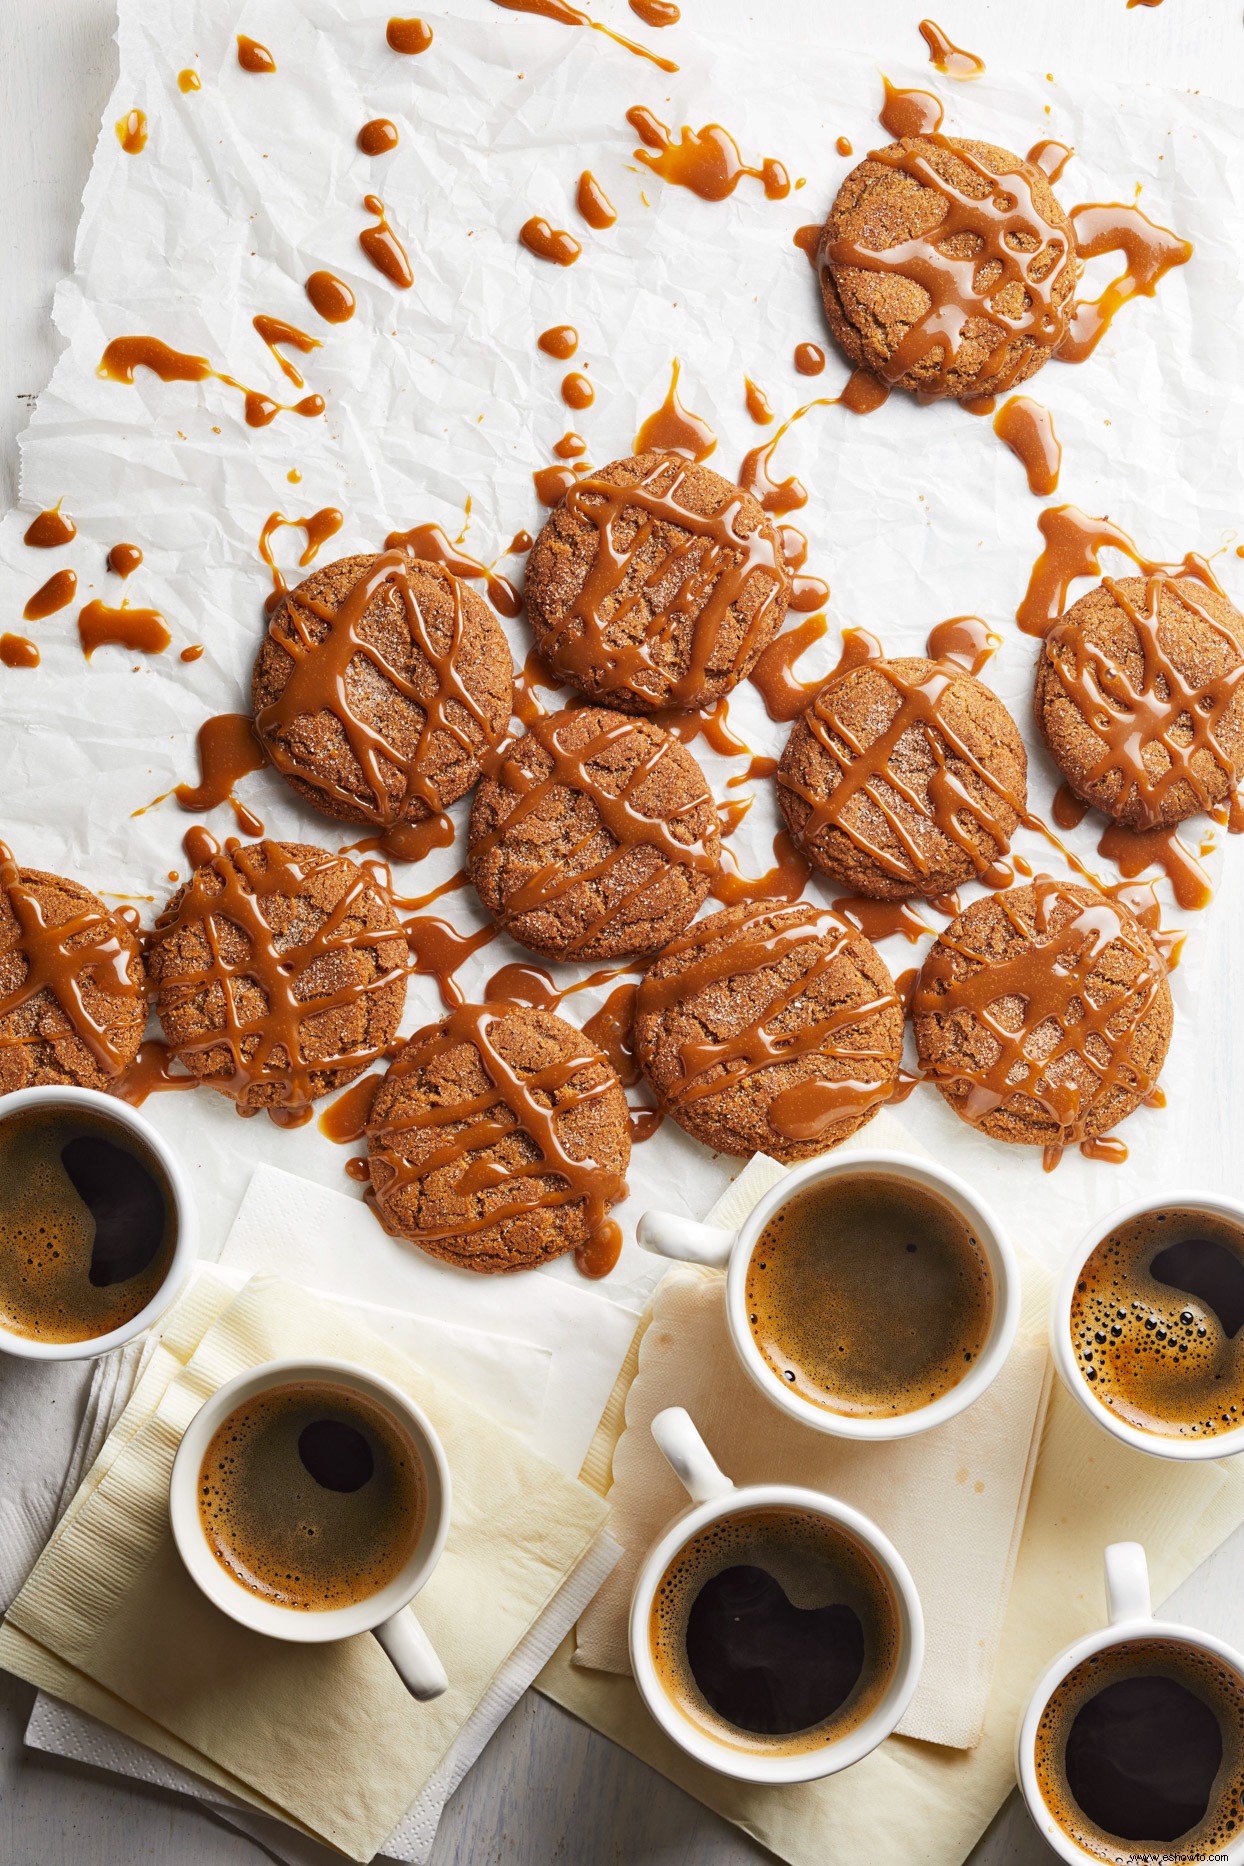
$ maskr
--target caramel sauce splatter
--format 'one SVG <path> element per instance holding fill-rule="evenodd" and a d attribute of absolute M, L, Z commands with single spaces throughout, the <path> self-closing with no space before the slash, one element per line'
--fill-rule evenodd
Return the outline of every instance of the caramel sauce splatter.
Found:
<path fill-rule="evenodd" d="M 584 169 L 579 180 L 576 197 L 577 210 L 586 223 L 595 230 L 601 231 L 609 229 L 616 223 L 617 217 L 616 211 L 602 188 L 590 171 Z"/>
<path fill-rule="evenodd" d="M 677 142 L 671 140 L 669 129 L 649 110 L 638 105 L 626 111 L 626 118 L 645 147 L 634 152 L 637 160 L 671 184 L 685 187 L 706 201 L 720 201 L 732 194 L 744 176 L 759 180 L 769 200 L 785 199 L 790 192 L 790 177 L 782 164 L 773 158 L 764 157 L 759 168 L 745 163 L 731 135 L 719 124 L 708 124 L 699 132 L 684 124 Z"/>
<path fill-rule="evenodd" d="M 465 1003 L 464 995 L 457 982 L 456 974 L 466 960 L 497 937 L 500 929 L 490 924 L 469 933 L 461 933 L 447 922 L 435 916 L 419 915 L 403 921 L 403 928 L 410 952 L 412 969 L 416 975 L 435 979 L 443 1005 L 452 1009 Z"/>
<path fill-rule="evenodd" d="M 840 398 L 815 398 L 795 410 L 779 427 L 771 438 L 746 454 L 739 471 L 738 483 L 746 491 L 755 496 L 765 511 L 779 517 L 801 508 L 807 503 L 808 493 L 801 481 L 793 475 L 784 480 L 774 479 L 770 471 L 774 453 L 785 434 L 815 406 L 834 406 Z"/>
<path fill-rule="evenodd" d="M 320 1114 L 317 1125 L 322 1133 L 335 1144 L 355 1144 L 364 1138 L 381 1078 L 377 1073 L 362 1077 L 351 1085 Z"/>
<path fill-rule="evenodd" d="M 1146 576 L 1163 574 L 1179 578 L 1189 577 L 1222 594 L 1204 558 L 1189 552 L 1180 564 L 1165 564 L 1144 558 L 1131 536 L 1107 518 L 1093 518 L 1072 504 L 1045 509 L 1037 519 L 1044 547 L 1032 570 L 1027 591 L 1016 612 L 1016 619 L 1023 633 L 1044 637 L 1066 608 L 1070 586 L 1078 577 L 1100 575 L 1100 552 L 1107 547 L 1118 549 Z"/>
<path fill-rule="evenodd" d="M 4 632 L 0 637 L 0 663 L 11 669 L 32 669 L 40 665 L 40 655 L 37 646 L 28 639 L 9 632 Z"/>
<path fill-rule="evenodd" d="M 894 140 L 931 135 L 940 130 L 943 119 L 943 106 L 934 94 L 917 88 L 899 89 L 883 76 L 884 100 L 879 116 L 880 125 Z"/>
<path fill-rule="evenodd" d="M 1026 396 L 1014 396 L 1007 401 L 993 418 L 994 431 L 1018 458 L 1025 471 L 1030 492 L 1042 498 L 1051 495 L 1058 487 L 1062 449 L 1056 435 L 1050 410 Z"/>
<path fill-rule="evenodd" d="M 1042 139 L 1032 146 L 1027 153 L 1026 160 L 1044 173 L 1052 184 L 1057 183 L 1074 153 L 1073 147 L 1055 139 Z"/>
<path fill-rule="evenodd" d="M 280 529 L 297 529 L 303 532 L 306 546 L 298 559 L 299 567 L 305 568 L 313 562 L 322 544 L 339 531 L 344 521 L 344 515 L 339 508 L 327 507 L 304 517 L 289 517 L 277 511 L 270 514 L 263 526 L 258 543 L 259 554 L 272 575 L 273 587 L 264 604 L 265 614 L 271 615 L 286 593 L 288 584 L 274 560 L 271 540 Z"/>
<path fill-rule="evenodd" d="M 870 898 L 850 896 L 836 899 L 832 902 L 833 909 L 873 942 L 900 936 L 915 944 L 936 933 L 936 929 L 917 915 L 909 902 L 875 900 Z M 914 971 L 909 977 L 908 989 L 902 993 L 905 1003 L 910 996 L 910 979 L 915 977 Z"/>
<path fill-rule="evenodd" d="M 181 809 L 190 813 L 205 813 L 227 801 L 231 804 L 240 827 L 245 834 L 262 834 L 262 825 L 233 795 L 234 786 L 243 777 L 264 767 L 268 760 L 252 729 L 250 715 L 234 713 L 208 717 L 199 728 L 196 741 L 199 775 L 197 786 L 183 783 L 176 786 L 173 794 Z M 201 865 L 192 853 L 190 859 Z"/>
<path fill-rule="evenodd" d="M 112 340 L 106 347 L 96 372 L 101 377 L 124 384 L 133 384 L 135 370 L 140 367 L 148 369 L 166 383 L 176 381 L 200 382 L 212 378 L 243 394 L 246 425 L 254 427 L 268 426 L 279 412 L 293 412 L 308 418 L 323 415 L 325 406 L 322 396 L 311 395 L 292 405 L 280 404 L 260 391 L 249 389 L 235 378 L 212 367 L 206 358 L 176 351 L 156 338 L 144 336 L 124 336 Z"/>
<path fill-rule="evenodd" d="M 567 26 L 585 26 L 600 33 L 618 45 L 669 73 L 676 73 L 679 69 L 677 64 L 620 35 L 564 0 L 493 0 L 494 4 L 510 11 L 533 15 Z"/>
<path fill-rule="evenodd" d="M 23 619 L 30 621 L 42 620 L 64 608 L 74 599 L 77 587 L 77 578 L 74 570 L 68 567 L 55 572 L 28 600 L 23 609 Z"/>
<path fill-rule="evenodd" d="M 538 259 L 564 267 L 572 265 L 581 256 L 582 246 L 568 231 L 553 228 L 547 219 L 533 215 L 522 226 L 519 233 L 520 243 Z"/>
<path fill-rule="evenodd" d="M 184 94 L 198 91 L 201 87 L 201 80 L 199 74 L 192 68 L 183 68 L 178 75 L 178 84 L 180 91 Z"/>
<path fill-rule="evenodd" d="M 815 615 L 808 620 L 784 631 L 763 650 L 749 676 L 750 681 L 760 694 L 768 717 L 776 723 L 790 723 L 800 716 L 829 676 L 823 675 L 809 682 L 796 681 L 792 669 L 807 649 L 826 634 L 827 624 L 824 615 Z"/>
<path fill-rule="evenodd" d="M 141 110 L 135 108 L 130 110 L 127 115 L 117 120 L 115 130 L 122 149 L 127 154 L 137 154 L 145 148 L 147 141 L 147 118 Z"/>
<path fill-rule="evenodd" d="M 30 522 L 23 535 L 23 542 L 29 547 L 41 549 L 58 548 L 71 542 L 77 534 L 74 522 L 68 515 L 62 512 L 58 501 L 57 506 L 41 512 Z"/>
<path fill-rule="evenodd" d="M 851 413 L 862 416 L 873 412 L 884 404 L 890 393 L 889 385 L 862 367 L 857 367 L 852 372 L 837 401 Z"/>
<path fill-rule="evenodd" d="M 587 443 L 577 432 L 568 431 L 553 445 L 553 451 L 557 458 L 571 460 L 580 458 L 587 452 Z"/>
<path fill-rule="evenodd" d="M 595 392 L 590 380 L 580 372 L 570 372 L 563 380 L 561 386 L 561 396 L 564 403 L 577 411 L 585 409 L 594 402 Z"/>
<path fill-rule="evenodd" d="M 569 465 L 555 464 L 532 471 L 532 478 L 537 497 L 540 503 L 547 508 L 555 507 L 579 478 L 576 468 Z"/>
<path fill-rule="evenodd" d="M 201 658 L 204 652 L 204 645 L 195 643 L 189 645 L 180 652 L 179 659 L 185 663 L 191 663 Z"/>
<path fill-rule="evenodd" d="M 442 528 L 434 523 L 422 523 L 403 531 L 390 532 L 385 541 L 385 551 L 402 550 L 416 558 L 441 565 L 457 578 L 482 582 L 491 603 L 503 617 L 514 620 L 521 612 L 522 600 L 514 586 L 508 579 L 467 552 L 450 540 Z"/>
<path fill-rule="evenodd" d="M 118 608 L 110 607 L 94 598 L 79 611 L 78 630 L 84 657 L 89 661 L 97 648 L 106 645 L 119 645 L 131 650 L 153 655 L 161 653 L 168 647 L 171 637 L 162 614 L 151 608 L 131 608 L 124 603 Z"/>
<path fill-rule="evenodd" d="M 1001 644 L 1001 637 L 994 633 L 981 618 L 971 615 L 961 615 L 944 620 L 932 628 L 927 639 L 925 652 L 929 659 L 960 668 L 975 677 L 979 674 Z"/>
<path fill-rule="evenodd" d="M 1183 911 L 1201 911 L 1210 904 L 1212 893 L 1208 875 L 1198 859 L 1179 839 L 1174 827 L 1162 826 L 1144 830 L 1132 830 L 1113 822 L 1106 824 L 1098 844 L 1098 852 L 1114 864 L 1126 879 L 1133 880 L 1151 865 L 1162 869 L 1171 887 L 1177 904 Z"/>
<path fill-rule="evenodd" d="M 672 362 L 670 387 L 663 403 L 642 422 L 633 442 L 635 454 L 641 454 L 653 450 L 683 454 L 698 462 L 704 462 L 716 448 L 716 436 L 706 421 L 686 408 L 677 393 L 681 365 L 677 357 Z"/>
<path fill-rule="evenodd" d="M 1073 792 L 1067 782 L 1062 782 L 1055 793 L 1051 811 L 1055 824 L 1065 831 L 1072 831 L 1082 822 L 1090 806 Z"/>
<path fill-rule="evenodd" d="M 1078 300 L 1072 310 L 1069 331 L 1055 353 L 1061 362 L 1080 363 L 1090 356 L 1121 307 L 1138 296 L 1152 297 L 1161 279 L 1173 268 L 1189 262 L 1193 254 L 1192 244 L 1153 222 L 1136 207 L 1115 203 L 1088 203 L 1072 209 L 1070 216 L 1075 236 L 1077 254 L 1081 261 L 1118 251 L 1125 259 L 1125 270 L 1094 300 Z"/>
<path fill-rule="evenodd" d="M 118 542 L 111 547 L 107 555 L 107 568 L 123 580 L 128 578 L 143 562 L 143 554 L 141 548 L 133 544 L 125 542 Z"/>
<path fill-rule="evenodd" d="M 680 7 L 672 0 L 627 0 L 631 11 L 645 24 L 651 28 L 664 28 L 677 24 L 681 18 Z"/>
<path fill-rule="evenodd" d="M 128 1104 L 134 1106 L 141 1105 L 151 1093 L 193 1089 L 199 1085 L 200 1078 L 186 1071 L 175 1073 L 171 1067 L 172 1058 L 167 1044 L 157 1038 L 142 1041 L 135 1058 L 116 1079 L 111 1091 Z"/>
<path fill-rule="evenodd" d="M 726 907 L 747 903 L 787 903 L 795 901 L 803 894 L 811 874 L 811 867 L 786 831 L 777 832 L 773 843 L 774 867 L 759 877 L 747 877 L 739 870 L 736 859 L 728 847 L 723 847 L 721 866 L 710 884 L 710 895 Z"/>
<path fill-rule="evenodd" d="M 507 548 L 506 555 L 522 555 L 527 553 L 533 548 L 534 540 L 528 531 L 522 529 L 515 534 Z"/>
<path fill-rule="evenodd" d="M 845 135 L 841 135 L 836 139 L 835 146 L 836 152 L 843 157 L 849 157 L 854 153 L 851 141 Z"/>
<path fill-rule="evenodd" d="M 985 70 L 985 61 L 955 45 L 941 27 L 927 17 L 919 23 L 919 30 L 929 50 L 929 59 L 937 71 L 947 76 L 967 80 L 979 77 Z"/>
<path fill-rule="evenodd" d="M 237 36 L 237 61 L 242 70 L 252 75 L 265 75 L 275 73 L 277 68 L 275 59 L 266 47 L 246 35 L 241 34 Z"/>
<path fill-rule="evenodd" d="M 792 237 L 792 244 L 801 251 L 814 271 L 818 270 L 820 249 L 824 232 L 824 224 L 819 222 L 806 224 L 797 228 Z"/>
<path fill-rule="evenodd" d="M 406 290 L 413 286 L 413 273 L 405 250 L 400 240 L 387 221 L 384 203 L 378 196 L 369 193 L 364 199 L 364 208 L 376 217 L 377 225 L 362 229 L 358 236 L 359 244 L 372 265 L 397 289 Z"/>
<path fill-rule="evenodd" d="M 750 417 L 757 425 L 766 425 L 772 422 L 774 418 L 773 410 L 764 391 L 749 378 L 745 376 L 745 406 Z"/>
<path fill-rule="evenodd" d="M 304 289 L 313 308 L 324 321 L 334 324 L 344 323 L 353 317 L 356 306 L 355 296 L 350 287 L 332 273 L 324 270 L 316 270 L 305 281 Z"/>
<path fill-rule="evenodd" d="M 263 343 L 267 346 L 273 358 L 288 380 L 297 388 L 304 387 L 304 378 L 292 361 L 280 354 L 278 345 L 286 345 L 305 355 L 322 346 L 320 341 L 284 320 L 258 313 L 252 320 L 253 327 Z"/>
<path fill-rule="evenodd" d="M 826 361 L 825 352 L 818 344 L 805 342 L 797 345 L 794 351 L 794 366 L 799 373 L 806 376 L 816 376 L 823 372 Z"/>
<path fill-rule="evenodd" d="M 433 43 L 433 30 L 420 18 L 402 18 L 394 17 L 389 19 L 386 30 L 386 40 L 391 50 L 404 55 L 418 55 L 424 53 Z"/>
<path fill-rule="evenodd" d="M 389 152 L 398 146 L 399 136 L 395 124 L 389 119 L 381 117 L 367 121 L 360 129 L 355 140 L 361 152 L 372 158 Z"/>
<path fill-rule="evenodd" d="M 575 328 L 569 325 L 557 325 L 545 330 L 537 340 L 539 349 L 545 354 L 559 361 L 566 361 L 574 354 L 578 344 L 578 334 Z"/>

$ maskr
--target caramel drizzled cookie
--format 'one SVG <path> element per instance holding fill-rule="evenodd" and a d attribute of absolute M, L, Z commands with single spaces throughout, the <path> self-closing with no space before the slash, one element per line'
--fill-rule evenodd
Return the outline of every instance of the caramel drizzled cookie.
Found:
<path fill-rule="evenodd" d="M 536 952 L 558 959 L 608 959 L 653 953 L 687 924 L 704 900 L 720 857 L 720 830 L 711 794 L 698 764 L 684 745 L 656 723 L 600 708 L 579 707 L 538 718 L 481 781 L 472 800 L 468 859 L 471 879 L 486 909 L 511 936 Z"/>
<path fill-rule="evenodd" d="M 824 302 L 833 335 L 851 362 L 924 399 L 979 397 L 1005 391 L 1040 370 L 1067 333 L 1076 279 L 1076 246 L 1071 225 L 1041 170 L 1002 147 L 932 133 L 907 137 L 873 152 L 846 176 L 827 219 L 818 262 Z"/>
<path fill-rule="evenodd" d="M 977 900 L 951 923 L 932 946 L 918 977 L 911 1005 L 921 1067 L 958 1115 L 995 1139 L 1043 1146 L 1049 1165 L 1072 1144 L 1101 1153 L 1100 1137 L 1154 1094 L 1170 1040 L 1174 1013 L 1165 967 L 1145 928 L 1124 907 L 1088 886 L 1040 877 L 1026 887 L 1009 889 Z"/>
<path fill-rule="evenodd" d="M 0 843 L 0 1094 L 27 1087 L 69 1085 L 108 1091 L 137 1054 L 146 1022 L 145 970 L 136 933 L 80 882 L 34 869 L 19 868 L 8 846 Z"/>
<path fill-rule="evenodd" d="M 413 1036 L 397 1056 L 378 1089 L 368 1126 L 370 1200 L 386 1229 L 463 1268 L 484 1273 L 527 1269 L 574 1249 L 582 1266 L 597 1274 L 611 1262 L 621 1238 L 607 1211 L 626 1194 L 625 1174 L 630 1152 L 627 1104 L 616 1074 L 599 1049 L 574 1027 L 551 1012 L 523 1007 L 463 1005 Z"/>
<path fill-rule="evenodd" d="M 208 1085 L 231 1097 L 243 1115 L 265 1108 L 275 1122 L 292 1125 L 308 1118 L 311 1101 L 350 1082 L 383 1054 L 396 1035 L 406 994 L 407 946 L 391 905 L 353 861 L 312 846 L 267 840 L 242 847 L 233 842 L 196 869 L 158 918 L 150 962 L 158 1013 L 172 1055 Z"/>
<path fill-rule="evenodd" d="M 903 1036 L 903 1012 L 889 971 L 871 942 L 830 911 L 801 903 L 786 908 L 760 903 L 733 907 L 698 921 L 659 955 L 638 987 L 634 1029 L 637 1055 L 666 1112 L 699 1141 L 719 1151 L 745 1156 L 760 1151 L 789 1162 L 827 1151 L 864 1125 L 891 1093 L 897 1080 Z"/>
<path fill-rule="evenodd" d="M 878 899 L 936 898 L 989 871 L 1005 853 L 1026 805 L 1027 759 L 1019 730 L 999 698 L 973 676 L 940 662 L 914 658 L 863 661 L 830 679 L 794 726 L 777 771 L 778 801 L 795 840 L 813 864 L 858 893 Z"/>
<path fill-rule="evenodd" d="M 272 763 L 297 793 L 329 816 L 388 829 L 440 812 L 467 792 L 509 724 L 513 697 L 512 663 L 506 638 L 490 608 L 480 596 L 443 567 L 396 550 L 343 559 L 315 571 L 277 604 L 255 664 L 251 689 L 256 732 Z"/>
<path fill-rule="evenodd" d="M 548 666 L 566 682 L 589 697 L 630 713 L 709 706 L 746 676 L 783 621 L 790 593 L 790 578 L 778 533 L 756 498 L 714 472 L 677 455 L 649 452 L 613 463 L 572 484 L 542 529 L 528 558 L 525 595 L 538 650 Z"/>
<path fill-rule="evenodd" d="M 1037 723 L 1059 769 L 1078 797 L 1130 829 L 1144 830 L 1177 823 L 1198 812 L 1228 803 L 1235 795 L 1244 754 L 1244 618 L 1219 593 L 1192 579 L 1156 575 L 1104 581 L 1077 601 L 1048 633 L 1037 668 L 1035 706 Z"/>

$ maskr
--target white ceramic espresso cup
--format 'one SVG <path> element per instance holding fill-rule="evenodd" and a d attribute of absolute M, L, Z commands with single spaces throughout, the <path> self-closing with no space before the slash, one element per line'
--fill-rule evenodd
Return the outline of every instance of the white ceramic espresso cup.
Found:
<path fill-rule="evenodd" d="M 1060 1826 L 1041 1793 L 1036 1766 L 1036 1739 L 1043 1712 L 1055 1690 L 1069 1674 L 1087 1658 L 1133 1640 L 1168 1640 L 1213 1655 L 1244 1681 L 1244 1656 L 1215 1636 L 1173 1621 L 1155 1619 L 1153 1614 L 1146 1557 L 1141 1543 L 1122 1542 L 1109 1545 L 1104 1553 L 1108 1625 L 1069 1646 L 1056 1657 L 1039 1680 L 1022 1715 L 1017 1736 L 1016 1773 L 1031 1819 L 1053 1852 L 1072 1866 L 1102 1866 L 1103 1855 L 1087 1851 Z M 1225 1866 L 1244 1866 L 1244 1836 L 1244 1832 L 1211 1856 Z M 1158 1856 L 1147 1852 L 1143 1841 L 1124 1840 L 1118 1846 L 1138 1861 Z M 1193 1858 L 1191 1853 L 1180 1854 L 1177 1840 L 1171 1857 Z"/>
<path fill-rule="evenodd" d="M 139 1335 L 165 1311 L 187 1277 L 198 1252 L 198 1223 L 186 1178 L 170 1146 L 146 1118 L 119 1098 L 101 1092 L 67 1085 L 33 1087 L 0 1096 L 0 1126 L 10 1118 L 35 1109 L 62 1109 L 110 1122 L 124 1133 L 134 1137 L 152 1154 L 167 1181 L 175 1231 L 174 1247 L 165 1278 L 151 1300 L 131 1320 L 104 1334 L 77 1341 L 44 1341 L 0 1326 L 0 1352 L 28 1359 L 56 1361 L 97 1357 Z"/>
<path fill-rule="evenodd" d="M 792 1169 L 760 1200 L 737 1231 L 698 1223 L 672 1213 L 649 1211 L 640 1217 L 637 1234 L 643 1247 L 668 1257 L 727 1269 L 726 1312 L 732 1344 L 744 1368 L 765 1395 L 792 1416 L 819 1431 L 853 1439 L 879 1441 L 897 1439 L 941 1424 L 964 1410 L 991 1384 L 1008 1356 L 1017 1329 L 1021 1303 L 1020 1275 L 1013 1250 L 993 1213 L 961 1179 L 937 1165 L 890 1152 L 859 1150 L 836 1156 L 814 1158 Z M 788 1387 L 764 1357 L 747 1322 L 746 1277 L 753 1250 L 770 1219 L 797 1194 L 840 1177 L 870 1175 L 896 1177 L 945 1198 L 970 1225 L 984 1253 L 993 1283 L 992 1317 L 986 1343 L 974 1364 L 956 1385 L 933 1402 L 894 1416 L 861 1417 L 818 1405 Z"/>
<path fill-rule="evenodd" d="M 815 1491 L 783 1484 L 734 1485 L 718 1467 L 684 1408 L 666 1408 L 651 1421 L 653 1437 L 690 1496 L 690 1505 L 670 1523 L 645 1556 L 634 1586 L 629 1613 L 629 1649 L 634 1678 L 649 1710 L 666 1734 L 696 1760 L 734 1779 L 773 1785 L 828 1777 L 862 1759 L 894 1730 L 907 1709 L 919 1679 L 924 1653 L 923 1615 L 914 1582 L 897 1550 L 870 1519 L 844 1503 Z M 897 1619 L 897 1662 L 883 1697 L 866 1718 L 837 1738 L 830 1737 L 821 1748 L 793 1754 L 766 1755 L 718 1741 L 690 1720 L 663 1687 L 650 1651 L 650 1620 L 654 1596 L 663 1577 L 680 1550 L 713 1521 L 754 1509 L 789 1510 L 813 1514 L 848 1531 L 871 1554 L 889 1584 Z"/>
<path fill-rule="evenodd" d="M 434 1699 L 447 1689 L 447 1675 L 426 1634 L 407 1608 L 428 1580 L 443 1550 L 451 1516 L 451 1478 L 438 1437 L 421 1409 L 390 1381 L 350 1362 L 316 1358 L 272 1361 L 236 1376 L 205 1401 L 185 1431 L 173 1464 L 170 1487 L 170 1513 L 175 1543 L 192 1578 L 214 1606 L 253 1631 L 297 1643 L 321 1643 L 373 1632 L 411 1695 L 420 1700 Z M 313 1382 L 349 1388 L 383 1409 L 416 1453 L 423 1471 L 426 1509 L 417 1543 L 399 1574 L 375 1594 L 344 1607 L 313 1611 L 286 1608 L 260 1598 L 231 1576 L 212 1551 L 201 1522 L 197 1495 L 204 1456 L 217 1429 L 233 1411 L 267 1389 L 298 1382 Z"/>
<path fill-rule="evenodd" d="M 1161 1457 L 1185 1461 L 1223 1458 L 1244 1451 L 1244 1424 L 1216 1436 L 1180 1437 L 1141 1430 L 1103 1404 L 1083 1376 L 1074 1350 L 1071 1329 L 1072 1301 L 1085 1264 L 1099 1244 L 1122 1225 L 1149 1212 L 1165 1210 L 1201 1211 L 1244 1229 L 1244 1203 L 1216 1194 L 1176 1191 L 1166 1196 L 1141 1198 L 1120 1207 L 1093 1227 L 1067 1260 L 1055 1290 L 1050 1325 L 1050 1343 L 1055 1364 L 1066 1387 L 1099 1425 L 1132 1448 Z"/>

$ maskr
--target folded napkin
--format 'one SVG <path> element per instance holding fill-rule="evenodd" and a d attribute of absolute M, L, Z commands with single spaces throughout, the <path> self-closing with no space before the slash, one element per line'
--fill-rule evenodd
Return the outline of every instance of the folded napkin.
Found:
<path fill-rule="evenodd" d="M 258 1277 L 236 1296 L 215 1278 L 201 1281 L 174 1307 L 136 1391 L 0 1629 L 0 1664 L 104 1719 L 269 1814 L 277 1814 L 358 1860 L 371 1858 L 439 1769 L 520 1641 L 597 1544 L 607 1507 L 510 1432 L 349 1317 L 293 1286 Z M 448 1665 L 451 1689 L 430 1706 L 412 1702 L 370 1636 L 321 1647 L 288 1646 L 250 1633 L 211 1608 L 182 1570 L 167 1523 L 167 1480 L 180 1434 L 203 1399 L 231 1375 L 268 1357 L 324 1352 L 358 1359 L 393 1378 L 427 1410 L 442 1438 L 455 1479 L 454 1518 L 444 1556 L 419 1598 L 418 1614 Z"/>
<path fill-rule="evenodd" d="M 1062 1646 L 1101 1624 L 1105 1613 L 1101 1575 L 1102 1548 L 1112 1540 L 1137 1539 L 1146 1546 L 1155 1601 L 1162 1602 L 1244 1519 L 1244 1459 L 1179 1465 L 1134 1451 L 1102 1431 L 1056 1380 L 1052 1386 L 980 1739 L 970 1751 L 894 1735 L 857 1766 L 823 1781 L 787 1787 L 761 1787 L 731 1781 L 687 1757 L 653 1722 L 631 1678 L 574 1664 L 574 1640 L 568 1638 L 536 1682 L 540 1691 L 628 1749 L 795 1866 L 912 1866 L 959 1866 L 1013 1787 L 1013 1747 L 1018 1717 L 1042 1669 Z M 583 1478 L 605 1495 L 614 1454 L 626 1423 L 627 1395 L 641 1357 L 645 1318 L 583 1468 Z M 740 1178 L 709 1218 L 737 1223 Z M 899 1134 L 880 1136 L 881 1117 L 869 1128 L 875 1144 L 900 1146 Z"/>

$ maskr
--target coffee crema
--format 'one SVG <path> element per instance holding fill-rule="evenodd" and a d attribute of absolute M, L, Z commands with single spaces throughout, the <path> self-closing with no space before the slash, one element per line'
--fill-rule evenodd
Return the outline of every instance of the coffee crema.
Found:
<path fill-rule="evenodd" d="M 303 1612 L 336 1610 L 372 1598 L 399 1575 L 414 1551 L 427 1513 L 426 1481 L 418 1452 L 387 1409 L 355 1389 L 326 1380 L 306 1380 L 269 1388 L 240 1404 L 217 1429 L 203 1458 L 198 1485 L 200 1523 L 216 1560 L 243 1588 L 274 1605 Z"/>
<path fill-rule="evenodd" d="M 770 1218 L 752 1252 L 744 1288 L 750 1330 L 766 1363 L 789 1390 L 823 1410 L 859 1418 L 888 1418 L 916 1411 L 948 1394 L 976 1363 L 987 1342 L 994 1313 L 993 1279 L 985 1252 L 968 1222 L 944 1197 L 897 1176 L 863 1171 L 835 1177 L 797 1193 Z"/>
<path fill-rule="evenodd" d="M 679 1549 L 656 1588 L 649 1616 L 649 1649 L 662 1689 L 680 1713 L 702 1734 L 736 1749 L 775 1756 L 807 1754 L 840 1740 L 861 1725 L 883 1699 L 897 1669 L 900 1650 L 900 1615 L 890 1582 L 871 1553 L 851 1531 L 811 1511 L 793 1508 L 744 1509 L 708 1524 Z"/>
<path fill-rule="evenodd" d="M 172 1190 L 160 1163 L 135 1133 L 104 1116 L 81 1112 L 67 1096 L 65 1103 L 30 1107 L 0 1121 L 0 1325 L 12 1333 L 49 1344 L 91 1341 L 129 1323 L 154 1298 L 169 1272 L 177 1237 Z"/>
<path fill-rule="evenodd" d="M 1095 1248 L 1082 1268 L 1071 1302 L 1070 1333 L 1077 1367 L 1096 1400 L 1120 1419 L 1143 1432 L 1171 1438 L 1214 1437 L 1244 1426 L 1244 1225 L 1206 1211 L 1170 1207 L 1145 1212 L 1114 1229 Z"/>
<path fill-rule="evenodd" d="M 1058 1684 L 1043 1710 L 1036 1735 L 1035 1768 L 1042 1799 L 1061 1831 L 1093 1858 L 1118 1866 L 1142 1858 L 1153 1861 L 1220 1858 L 1244 1828 L 1244 1682 L 1226 1662 L 1207 1650 L 1175 1639 L 1143 1638 L 1123 1641 L 1085 1659 Z"/>

